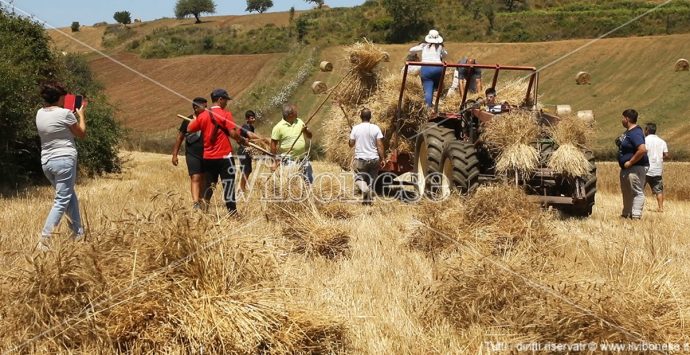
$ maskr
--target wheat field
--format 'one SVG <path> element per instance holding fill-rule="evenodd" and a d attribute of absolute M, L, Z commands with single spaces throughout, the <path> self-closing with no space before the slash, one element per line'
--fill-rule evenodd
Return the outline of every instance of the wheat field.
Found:
<path fill-rule="evenodd" d="M 690 164 L 669 164 L 666 183 L 669 198 L 664 213 L 656 212 L 656 201 L 648 197 L 642 221 L 621 220 L 616 165 L 599 163 L 600 191 L 591 219 L 565 219 L 556 212 L 540 210 L 512 188 L 487 187 L 470 199 L 453 198 L 442 203 L 378 201 L 370 208 L 343 201 L 326 203 L 309 199 L 299 203 L 261 201 L 260 192 L 276 187 L 260 179 L 246 201 L 239 202 L 240 218 L 225 217 L 217 196 L 208 214 L 192 211 L 184 162 L 175 168 L 167 155 L 125 152 L 123 173 L 79 182 L 77 188 L 88 232 L 85 242 L 73 242 L 60 235 L 47 255 L 33 250 L 53 194 L 49 187 L 33 188 L 0 201 L 2 229 L 0 235 L 0 348 L 4 352 L 41 353 L 93 353 L 116 352 L 151 353 L 485 353 L 523 350 L 525 345 L 593 343 L 601 349 L 612 344 L 673 344 L 681 347 L 690 342 L 686 321 L 690 314 L 688 235 L 690 208 L 687 183 L 682 177 L 690 171 Z M 332 195 L 349 201 L 353 190 L 330 183 L 315 186 L 316 196 Z M 315 162 L 316 173 L 339 173 L 336 166 Z"/>

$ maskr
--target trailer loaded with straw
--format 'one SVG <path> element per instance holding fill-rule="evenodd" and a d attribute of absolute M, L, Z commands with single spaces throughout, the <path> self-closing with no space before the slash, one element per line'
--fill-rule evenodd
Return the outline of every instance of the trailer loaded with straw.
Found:
<path fill-rule="evenodd" d="M 359 109 L 366 106 L 374 113 L 372 121 L 383 130 L 387 159 L 374 188 L 380 193 L 394 193 L 416 191 L 416 197 L 444 198 L 454 191 L 463 194 L 472 193 L 480 184 L 501 181 L 521 186 L 536 202 L 556 207 L 571 215 L 586 216 L 591 214 L 596 192 L 596 167 L 588 143 L 593 131 L 594 116 L 591 111 L 581 111 L 574 115 L 569 105 L 560 105 L 550 113 L 538 103 L 538 87 L 539 75 L 536 68 L 520 66 L 407 62 L 402 71 L 382 77 L 379 64 L 386 59 L 386 53 L 372 43 L 366 41 L 346 48 L 346 57 L 342 60 L 350 63 L 343 85 L 337 91 L 337 99 L 331 110 L 332 117 L 324 125 L 326 157 L 348 170 L 352 161 L 352 151 L 347 144 L 348 134 Z M 486 73 L 493 71 L 493 76 L 483 85 L 497 90 L 500 103 L 490 112 L 486 110 L 486 100 L 481 93 L 471 93 L 468 86 L 460 93 L 436 96 L 433 109 L 427 108 L 419 78 L 408 76 L 409 67 L 439 66 L 444 70 L 438 93 L 445 93 L 444 86 L 451 78 L 455 68 L 480 68 Z"/>

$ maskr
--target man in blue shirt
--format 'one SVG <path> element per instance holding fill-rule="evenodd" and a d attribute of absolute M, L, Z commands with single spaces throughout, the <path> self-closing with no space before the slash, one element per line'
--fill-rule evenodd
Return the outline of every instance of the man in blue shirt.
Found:
<path fill-rule="evenodd" d="M 645 199 L 644 190 L 646 175 L 649 165 L 645 143 L 645 136 L 642 128 L 637 125 L 638 113 L 632 109 L 628 109 L 623 112 L 621 122 L 626 131 L 615 141 L 619 148 L 618 157 L 618 161 L 621 168 L 620 176 L 621 188 L 624 205 L 621 217 L 625 218 L 640 219 L 642 215 Z"/>

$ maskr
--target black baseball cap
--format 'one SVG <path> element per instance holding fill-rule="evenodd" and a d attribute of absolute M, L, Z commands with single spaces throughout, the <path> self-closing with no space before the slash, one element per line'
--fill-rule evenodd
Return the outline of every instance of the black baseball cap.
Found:
<path fill-rule="evenodd" d="M 229 100 L 233 99 L 232 98 L 225 89 L 217 88 L 219 89 L 214 89 L 211 94 L 212 101 L 213 100 L 215 100 L 217 98 L 225 98 Z"/>

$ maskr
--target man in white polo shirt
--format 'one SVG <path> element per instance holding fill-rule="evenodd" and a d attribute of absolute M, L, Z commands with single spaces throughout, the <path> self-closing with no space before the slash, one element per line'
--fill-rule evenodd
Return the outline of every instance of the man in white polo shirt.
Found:
<path fill-rule="evenodd" d="M 355 179 L 355 183 L 363 194 L 363 204 L 368 205 L 372 204 L 372 186 L 378 176 L 379 168 L 384 164 L 384 158 L 383 135 L 381 130 L 377 125 L 369 123 L 372 115 L 370 109 L 364 108 L 360 112 L 361 123 L 353 127 L 350 135 L 349 146 L 355 148 L 354 165 Z"/>
<path fill-rule="evenodd" d="M 652 191 L 656 196 L 658 204 L 658 211 L 663 212 L 663 182 L 662 178 L 663 166 L 663 161 L 668 158 L 668 148 L 666 142 L 656 135 L 657 127 L 655 123 L 647 123 L 645 129 L 645 144 L 650 165 L 646 175 L 646 183 L 650 185 Z"/>

